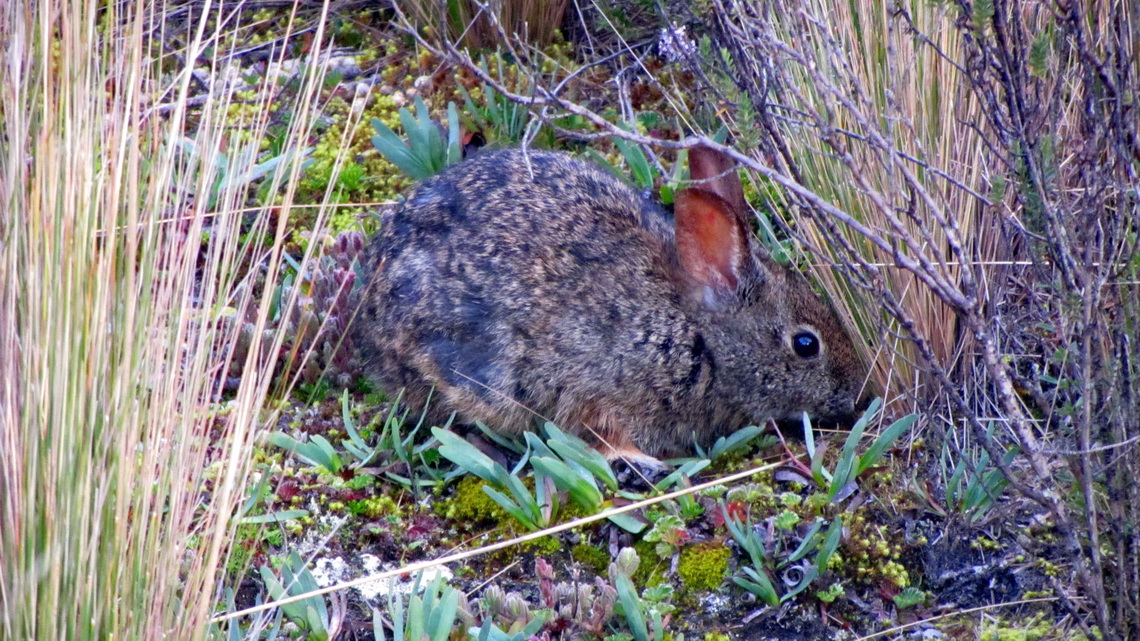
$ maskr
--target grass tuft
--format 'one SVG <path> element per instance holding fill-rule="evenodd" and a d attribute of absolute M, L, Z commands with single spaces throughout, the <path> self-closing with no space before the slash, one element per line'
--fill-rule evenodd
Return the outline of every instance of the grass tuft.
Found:
<path fill-rule="evenodd" d="M 243 375 L 235 391 L 222 393 L 234 346 L 247 323 L 261 336 L 266 328 L 274 287 L 250 287 L 250 266 L 259 266 L 267 284 L 278 280 L 290 195 L 301 163 L 280 162 L 269 172 L 280 207 L 247 209 L 251 172 L 266 171 L 261 145 L 272 112 L 266 100 L 231 117 L 236 90 L 222 82 L 201 88 L 184 64 L 226 64 L 215 52 L 233 47 L 234 15 L 190 15 L 192 38 L 182 46 L 163 36 L 171 23 L 164 3 L 92 3 L 79 0 L 54 0 L 38 3 L 4 3 L 0 11 L 0 41 L 7 43 L 0 73 L 0 511 L 0 636 L 11 639 L 202 638 L 219 594 L 218 569 L 225 566 L 248 476 L 253 444 L 273 412 L 269 400 L 283 336 L 270 334 L 244 354 Z M 298 160 L 312 120 L 318 78 L 312 77 L 293 110 L 282 158 Z M 190 103 L 203 105 L 189 124 Z"/>

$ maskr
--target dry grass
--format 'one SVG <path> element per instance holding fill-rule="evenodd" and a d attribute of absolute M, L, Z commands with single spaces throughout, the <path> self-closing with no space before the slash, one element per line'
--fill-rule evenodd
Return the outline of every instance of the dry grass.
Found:
<path fill-rule="evenodd" d="M 751 69 L 738 79 L 753 100 L 773 103 L 763 123 L 784 145 L 767 156 L 814 193 L 851 215 L 950 284 L 960 283 L 964 255 L 980 270 L 1001 258 L 992 233 L 984 233 L 995 211 L 980 207 L 975 195 L 960 186 L 985 184 L 993 168 L 986 160 L 986 140 L 968 125 L 978 118 L 979 101 L 972 94 L 955 92 L 965 81 L 956 66 L 936 52 L 959 50 L 960 32 L 945 27 L 946 10 L 930 3 L 916 3 L 912 17 L 915 27 L 937 40 L 925 43 L 906 31 L 881 3 L 828 3 L 815 1 L 799 3 L 795 11 L 763 11 L 751 3 L 721 2 L 726 16 L 721 27 L 741 44 L 734 54 L 739 64 L 746 60 Z M 891 397 L 903 391 L 920 398 L 932 381 L 923 375 L 922 357 L 897 320 L 871 301 L 830 265 L 844 262 L 843 241 L 878 269 L 868 276 L 896 295 L 898 305 L 914 324 L 913 331 L 926 338 L 929 350 L 952 370 L 966 348 L 953 310 L 911 272 L 896 268 L 893 253 L 867 242 L 860 232 L 813 215 L 814 209 L 783 190 L 777 207 L 790 215 L 794 232 L 816 255 L 830 260 L 811 269 L 815 278 L 863 334 L 873 338 L 864 356 L 873 366 L 873 383 Z M 762 68 L 771 82 L 763 87 L 752 80 Z"/>
<path fill-rule="evenodd" d="M 450 40 L 463 42 L 465 46 L 475 49 L 492 47 L 502 42 L 498 25 L 509 35 L 518 37 L 520 41 L 529 42 L 542 46 L 553 42 L 555 31 L 559 29 L 570 0 L 510 0 L 486 3 L 486 8 L 471 0 L 416 0 L 402 4 L 403 8 L 418 26 L 430 28 L 438 32 L 442 29 Z"/>
<path fill-rule="evenodd" d="M 270 105 L 262 103 L 237 122 L 227 116 L 233 89 L 215 84 L 192 133 L 193 154 L 183 142 L 192 77 L 187 66 L 206 53 L 230 47 L 231 25 L 195 25 L 198 36 L 181 51 L 164 51 L 165 5 L 56 0 L 40 3 L 5 3 L 0 14 L 0 41 L 7 43 L 0 80 L 0 172 L 0 451 L 0 636 L 10 639 L 147 638 L 202 638 L 219 595 L 218 569 L 226 558 L 247 479 L 252 445 L 270 411 L 267 402 L 280 335 L 251 348 L 235 397 L 223 402 L 220 391 L 232 344 L 247 323 L 261 336 L 272 291 L 243 286 L 242 263 L 265 265 L 267 283 L 276 281 L 287 217 L 256 210 L 252 226 L 276 240 L 270 248 L 242 240 L 246 184 L 232 179 L 218 190 L 215 204 L 207 208 L 225 153 L 229 179 L 251 169 L 268 122 Z M 307 135 L 318 79 L 312 77 L 294 111 L 286 148 L 294 155 Z M 282 163 L 276 181 L 291 185 L 298 163 Z M 201 493 L 208 478 L 214 491 Z"/>

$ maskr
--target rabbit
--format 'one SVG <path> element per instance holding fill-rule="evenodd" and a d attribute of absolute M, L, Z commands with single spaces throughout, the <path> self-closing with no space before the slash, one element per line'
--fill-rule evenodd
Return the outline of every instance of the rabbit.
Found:
<path fill-rule="evenodd" d="M 673 215 L 601 167 L 559 152 L 511 150 L 485 151 L 423 182 L 404 202 L 382 218 L 381 227 L 361 258 L 367 277 L 353 334 L 367 372 L 388 391 L 405 390 L 404 402 L 419 408 L 431 397 L 435 421 L 455 411 L 463 422 L 481 421 L 497 430 L 518 435 L 543 418 L 588 441 L 608 458 L 654 465 L 660 457 L 676 455 L 759 420 L 799 418 L 804 411 L 818 418 L 851 416 L 865 373 L 838 317 L 801 275 L 774 262 L 753 238 L 736 164 L 726 155 L 703 145 L 689 150 L 692 185 L 676 193 Z"/>

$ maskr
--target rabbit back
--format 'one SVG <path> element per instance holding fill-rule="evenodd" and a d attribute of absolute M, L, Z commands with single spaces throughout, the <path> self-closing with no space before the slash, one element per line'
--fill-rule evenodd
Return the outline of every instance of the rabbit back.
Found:
<path fill-rule="evenodd" d="M 354 330 L 370 373 L 388 390 L 405 389 L 405 401 L 418 409 L 435 393 L 433 420 L 440 421 L 454 409 L 466 421 L 481 421 L 509 433 L 527 429 L 540 417 L 603 446 L 608 455 L 657 455 L 679 451 L 695 437 L 702 442 L 755 420 L 785 413 L 784 405 L 819 407 L 817 396 L 850 396 L 848 379 L 855 367 L 831 368 L 821 389 L 797 391 L 794 372 L 780 371 L 786 350 L 786 327 L 804 314 L 823 326 L 834 316 L 807 288 L 768 260 L 747 237 L 741 240 L 744 260 L 756 263 L 762 287 L 743 278 L 726 302 L 714 300 L 679 250 L 675 223 L 669 213 L 599 167 L 559 153 L 511 150 L 483 153 L 421 184 L 405 203 L 386 216 L 363 261 L 370 274 Z M 838 344 L 828 355 L 853 358 L 853 352 Z"/>

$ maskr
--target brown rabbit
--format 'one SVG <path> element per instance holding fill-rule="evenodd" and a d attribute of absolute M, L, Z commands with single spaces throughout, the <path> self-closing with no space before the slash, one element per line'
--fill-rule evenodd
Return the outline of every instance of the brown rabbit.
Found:
<path fill-rule="evenodd" d="M 598 445 L 607 457 L 653 462 L 651 457 L 681 453 L 696 439 L 702 445 L 749 423 L 770 418 L 839 417 L 851 414 L 865 373 L 836 315 L 799 274 L 778 265 L 753 241 L 735 163 L 721 153 L 700 146 L 689 151 L 692 186 L 677 193 L 674 217 L 604 170 L 561 153 L 514 150 L 483 153 L 428 180 L 388 216 L 362 259 L 369 274 L 354 332 L 369 372 L 388 390 L 406 389 L 405 401 L 421 408 L 434 387 L 438 420 L 455 409 L 462 421 L 482 421 L 499 430 L 518 433 L 533 425 L 538 415 Z"/>

